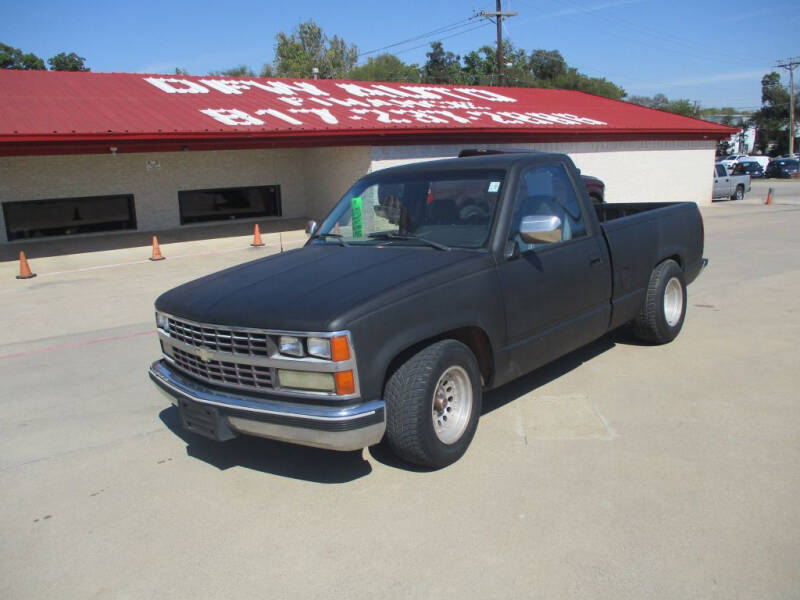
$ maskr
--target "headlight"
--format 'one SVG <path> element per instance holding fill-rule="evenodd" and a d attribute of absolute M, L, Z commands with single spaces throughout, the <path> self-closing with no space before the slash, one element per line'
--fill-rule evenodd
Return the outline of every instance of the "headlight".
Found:
<path fill-rule="evenodd" d="M 169 321 L 167 316 L 156 312 L 156 319 L 157 327 L 165 331 L 169 331 Z"/>
<path fill-rule="evenodd" d="M 312 337 L 308 337 L 307 342 L 308 354 L 319 358 L 330 359 L 331 357 L 331 347 L 330 340 L 326 338 Z"/>
<path fill-rule="evenodd" d="M 300 357 L 304 356 L 303 344 L 300 338 L 289 336 L 280 336 L 279 343 L 279 352 L 282 354 Z"/>
<path fill-rule="evenodd" d="M 310 372 L 278 369 L 278 375 L 280 387 L 300 389 L 326 391 L 334 391 L 336 387 L 333 373 L 328 373 Z"/>

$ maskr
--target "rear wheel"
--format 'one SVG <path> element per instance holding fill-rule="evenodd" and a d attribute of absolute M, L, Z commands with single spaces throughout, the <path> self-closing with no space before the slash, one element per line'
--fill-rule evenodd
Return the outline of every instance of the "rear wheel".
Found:
<path fill-rule="evenodd" d="M 639 339 L 657 344 L 663 344 L 672 341 L 679 333 L 682 327 L 686 310 L 686 287 L 683 273 L 678 264 L 672 260 L 666 260 L 657 266 L 652 272 L 645 297 L 638 316 L 634 321 L 634 332 Z"/>
<path fill-rule="evenodd" d="M 733 200 L 743 200 L 744 196 L 744 186 L 740 184 L 736 187 L 735 193 L 731 196 L 732 201 Z"/>
<path fill-rule="evenodd" d="M 444 340 L 428 346 L 411 357 L 392 374 L 387 383 L 385 397 L 387 405 L 387 422 L 386 439 L 393 452 L 407 461 L 428 467 L 439 468 L 453 463 L 464 454 L 475 433 L 481 409 L 482 392 L 479 367 L 473 353 L 463 344 L 454 340 Z"/>

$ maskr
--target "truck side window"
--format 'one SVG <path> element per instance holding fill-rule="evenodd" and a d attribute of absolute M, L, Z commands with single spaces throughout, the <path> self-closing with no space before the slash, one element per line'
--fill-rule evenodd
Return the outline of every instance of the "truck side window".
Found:
<path fill-rule="evenodd" d="M 519 187 L 516 198 L 509 238 L 517 242 L 522 253 L 537 247 L 547 246 L 552 244 L 527 244 L 519 237 L 519 225 L 524 216 L 557 216 L 562 222 L 562 242 L 587 235 L 583 210 L 570 179 L 562 165 L 550 165 L 529 168 L 522 173 Z"/>
<path fill-rule="evenodd" d="M 722 165 L 716 165 L 716 175 L 719 177 L 723 177 L 727 175 L 726 170 L 724 166 Z"/>

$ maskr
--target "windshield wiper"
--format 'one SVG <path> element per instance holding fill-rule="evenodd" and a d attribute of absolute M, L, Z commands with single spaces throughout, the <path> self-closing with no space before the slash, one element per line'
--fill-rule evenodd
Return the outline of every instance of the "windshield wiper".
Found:
<path fill-rule="evenodd" d="M 375 239 L 398 240 L 405 240 L 420 241 L 438 250 L 451 251 L 451 247 L 420 236 L 406 235 L 388 232 L 376 232 L 374 233 L 370 233 L 367 237 Z"/>
<path fill-rule="evenodd" d="M 345 242 L 341 234 L 331 233 L 317 233 L 314 237 L 314 239 L 322 238 L 321 239 L 331 238 L 337 241 L 341 245 L 347 247 L 350 245 L 346 242 Z"/>

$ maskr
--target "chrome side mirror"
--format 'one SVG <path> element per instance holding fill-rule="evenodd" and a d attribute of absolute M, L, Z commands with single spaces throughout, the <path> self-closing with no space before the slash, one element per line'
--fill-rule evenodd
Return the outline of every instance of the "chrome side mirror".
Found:
<path fill-rule="evenodd" d="M 314 220 L 308 220 L 306 224 L 305 231 L 306 235 L 312 236 L 317 230 L 319 226 L 317 222 Z"/>
<path fill-rule="evenodd" d="M 540 216 L 535 215 L 523 217 L 520 223 L 520 236 L 523 241 L 530 244 L 559 242 L 562 238 L 562 223 L 560 218 L 555 216 Z"/>

